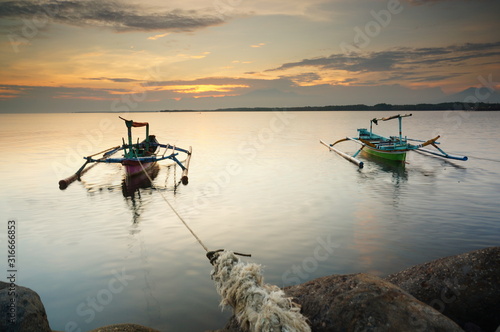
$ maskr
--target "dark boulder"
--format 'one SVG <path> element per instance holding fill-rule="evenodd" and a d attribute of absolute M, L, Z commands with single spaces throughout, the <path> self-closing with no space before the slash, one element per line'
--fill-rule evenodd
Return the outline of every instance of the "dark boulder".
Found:
<path fill-rule="evenodd" d="M 398 273 L 390 275 L 385 279 L 411 294 L 416 298 L 441 312 L 466 330 L 475 331 L 496 331 L 500 324 L 500 247 L 493 247 L 462 254 L 443 258 L 409 268 Z"/>
<path fill-rule="evenodd" d="M 2 318 L 0 321 L 0 331 L 7 332 L 51 332 L 44 306 L 38 294 L 32 290 L 28 288 L 0 281 L 0 314 Z"/>
<path fill-rule="evenodd" d="M 419 301 L 396 286 L 378 277 L 366 274 L 353 274 L 351 275 L 334 275 L 320 278 L 298 285 L 288 287 L 284 289 L 287 295 L 295 298 L 302 307 L 301 313 L 309 319 L 312 330 L 317 332 L 324 331 L 356 331 L 360 332 L 365 331 L 375 332 L 380 331 L 448 331 L 463 331 L 455 323 L 432 308 Z"/>

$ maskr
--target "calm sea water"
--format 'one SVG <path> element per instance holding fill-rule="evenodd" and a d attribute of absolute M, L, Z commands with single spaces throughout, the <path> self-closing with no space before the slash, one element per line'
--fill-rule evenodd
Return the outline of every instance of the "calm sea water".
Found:
<path fill-rule="evenodd" d="M 202 248 L 163 200 L 162 193 L 210 249 L 224 248 L 252 254 L 250 261 L 263 264 L 265 281 L 282 287 L 327 275 L 366 272 L 382 276 L 433 259 L 499 244 L 500 236 L 500 157 L 498 146 L 500 142 L 500 112 L 416 112 L 413 117 L 404 119 L 404 133 L 410 137 L 428 139 L 440 134 L 443 149 L 470 157 L 468 162 L 452 161 L 412 153 L 403 167 L 365 158 L 365 168 L 361 170 L 321 145 L 319 139 L 330 142 L 356 133 L 356 128 L 368 126 L 370 118 L 390 115 L 394 112 L 282 112 L 248 113 L 137 113 L 126 115 L 136 121 L 148 121 L 160 142 L 193 148 L 189 184 L 176 186 L 181 174 L 179 168 L 162 165 L 154 182 L 155 187 L 123 192 L 123 170 L 118 165 L 98 165 L 64 191 L 59 190 L 57 181 L 74 173 L 83 163 L 82 157 L 120 144 L 127 130 L 117 114 L 54 114 L 0 115 L 0 178 L 2 185 L 0 208 L 2 218 L 0 268 L 6 273 L 6 243 L 7 221 L 13 219 L 17 224 L 17 282 L 38 292 L 46 308 L 51 327 L 56 330 L 85 331 L 104 325 L 129 322 L 146 325 L 164 331 L 199 331 L 222 328 L 230 314 L 230 310 L 220 311 L 218 296 L 210 276 L 211 267 Z M 396 134 L 397 122 L 383 122 L 376 129 L 384 134 Z M 346 151 L 353 153 L 358 147 L 348 142 L 341 146 Z"/>

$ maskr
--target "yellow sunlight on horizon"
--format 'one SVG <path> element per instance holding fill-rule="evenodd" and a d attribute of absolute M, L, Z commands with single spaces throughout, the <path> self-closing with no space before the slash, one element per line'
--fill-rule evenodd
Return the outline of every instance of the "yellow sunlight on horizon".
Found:
<path fill-rule="evenodd" d="M 248 88 L 248 85 L 238 84 L 213 85 L 209 84 L 201 84 L 199 85 L 177 85 L 167 86 L 161 87 L 161 90 L 169 90 L 173 91 L 177 93 L 192 94 L 197 94 L 205 92 L 231 92 L 235 89 L 240 88 Z"/>

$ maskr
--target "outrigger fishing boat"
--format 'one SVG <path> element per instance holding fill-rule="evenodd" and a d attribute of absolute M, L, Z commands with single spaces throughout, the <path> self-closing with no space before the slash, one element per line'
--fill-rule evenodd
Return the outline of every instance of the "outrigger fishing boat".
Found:
<path fill-rule="evenodd" d="M 440 143 L 436 141 L 440 138 L 440 135 L 427 141 L 403 137 L 402 132 L 402 118 L 412 116 L 412 114 L 399 114 L 388 117 L 382 118 L 375 118 L 370 121 L 370 129 L 362 128 L 358 129 L 358 138 L 348 137 L 339 140 L 329 145 L 320 139 L 320 143 L 326 146 L 333 151 L 362 168 L 365 164 L 356 157 L 362 151 L 380 158 L 401 162 L 405 162 L 407 152 L 414 151 L 423 152 L 445 158 L 464 161 L 468 159 L 466 156 L 456 156 L 447 153 L 437 146 Z M 378 125 L 378 121 L 386 121 L 398 118 L 399 124 L 399 136 L 394 136 L 386 137 L 373 133 L 373 124 Z M 361 145 L 358 151 L 351 156 L 333 146 L 345 141 L 352 141 Z M 433 146 L 436 150 L 423 149 L 429 145 Z M 419 142 L 422 144 L 412 144 L 407 141 Z"/>
<path fill-rule="evenodd" d="M 149 134 L 149 123 L 145 122 L 137 122 L 119 117 L 126 123 L 128 138 L 127 142 L 122 138 L 122 145 L 110 148 L 87 157 L 83 157 L 86 161 L 75 174 L 65 179 L 59 181 L 59 185 L 60 189 L 65 189 L 73 182 L 78 179 L 91 168 L 99 163 L 118 163 L 124 166 L 125 170 L 126 176 L 133 177 L 147 172 L 155 166 L 158 161 L 170 159 L 182 168 L 182 174 L 181 181 L 184 185 L 188 185 L 188 172 L 189 164 L 192 152 L 192 148 L 184 149 L 168 144 L 161 144 L 157 141 L 156 136 Z M 135 127 L 146 127 L 146 133 L 145 139 L 141 142 L 133 143 L 132 130 Z M 124 155 L 120 158 L 111 158 L 111 156 L 122 150 Z M 178 157 L 179 153 L 184 153 L 186 157 L 185 161 L 180 161 Z M 95 163 L 88 167 L 89 163 Z M 101 157 L 95 157 L 101 155 Z"/>

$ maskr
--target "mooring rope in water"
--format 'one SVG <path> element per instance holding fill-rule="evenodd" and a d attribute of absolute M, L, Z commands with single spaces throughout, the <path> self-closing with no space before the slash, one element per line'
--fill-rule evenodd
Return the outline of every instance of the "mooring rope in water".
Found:
<path fill-rule="evenodd" d="M 274 285 L 264 284 L 260 265 L 253 263 L 243 263 L 235 255 L 251 256 L 222 249 L 210 251 L 203 243 L 164 195 L 159 191 L 163 199 L 205 250 L 207 258 L 214 267 L 211 276 L 215 283 L 217 291 L 221 297 L 220 306 L 230 305 L 234 309 L 234 314 L 241 328 L 247 331 L 311 332 L 307 320 L 300 312 L 300 305 L 293 302 L 290 297 L 286 297 L 284 292 L 278 287 Z M 136 159 L 154 188 L 153 180 L 149 175 L 140 160 Z"/>
<path fill-rule="evenodd" d="M 203 248 L 204 250 L 208 252 L 209 251 L 207 247 L 189 226 L 186 222 L 182 217 L 163 194 L 160 190 L 159 192 L 163 199 L 180 220 L 191 233 Z M 143 165 L 139 158 L 136 155 L 136 158 L 142 169 L 145 174 L 150 182 L 152 187 L 154 188 L 153 180 L 149 175 Z"/>

